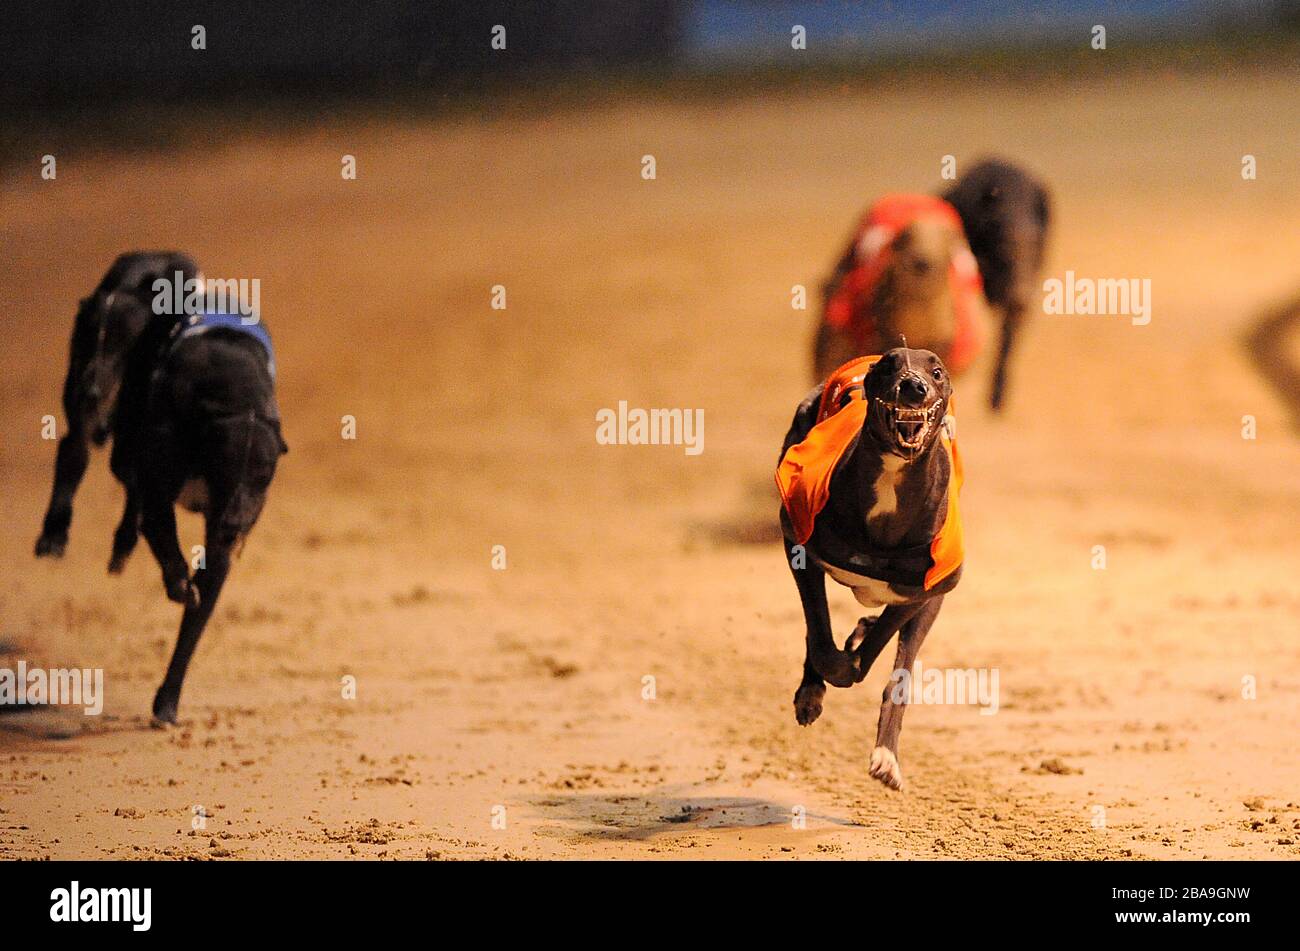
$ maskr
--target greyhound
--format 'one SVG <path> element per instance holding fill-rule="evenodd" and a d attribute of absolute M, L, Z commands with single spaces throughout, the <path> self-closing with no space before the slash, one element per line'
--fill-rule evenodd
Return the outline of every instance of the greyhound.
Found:
<path fill-rule="evenodd" d="M 39 557 L 63 557 L 67 544 L 74 497 L 88 465 L 91 445 L 104 446 L 116 426 L 120 395 L 141 336 L 151 324 L 161 323 L 163 333 L 170 332 L 176 318 L 152 315 L 153 282 L 161 278 L 171 279 L 178 270 L 191 280 L 200 278 L 197 265 L 185 253 L 173 252 L 129 252 L 118 257 L 90 296 L 81 300 L 75 320 L 62 399 L 67 429 L 57 449 L 53 490 L 34 553 Z M 128 485 L 128 505 L 121 525 L 134 524 Z M 114 466 L 115 475 L 126 485 L 130 474 Z M 119 534 L 130 534 L 119 525 Z"/>
<path fill-rule="evenodd" d="M 953 373 L 959 373 L 974 359 L 980 347 L 986 311 L 976 261 L 966 243 L 958 213 L 943 200 L 929 195 L 889 194 L 874 202 L 860 222 L 849 246 L 824 289 L 822 320 L 814 342 L 814 370 L 817 381 L 853 357 L 884 351 L 892 341 L 905 337 L 918 347 L 938 353 Z"/>
<path fill-rule="evenodd" d="M 990 407 L 999 412 L 1005 403 L 1010 358 L 1035 291 L 1043 262 L 1050 221 L 1050 201 L 1046 187 L 1029 173 L 1005 161 L 990 158 L 975 165 L 943 196 L 959 213 L 968 242 L 980 268 L 988 303 L 1001 312 L 1001 331 L 990 391 Z"/>
<path fill-rule="evenodd" d="M 801 600 L 806 623 L 806 651 L 802 679 L 794 698 L 797 723 L 810 726 L 821 714 L 826 682 L 841 688 L 860 682 L 894 634 L 900 635 L 894 669 L 910 671 L 946 596 L 961 579 L 963 554 L 960 515 L 956 506 L 963 473 L 953 437 L 952 388 L 944 363 L 931 351 L 903 347 L 848 362 L 812 391 L 799 406 L 784 441 L 776 478 L 782 497 L 780 518 L 787 556 Z M 870 775 L 894 789 L 903 787 L 898 746 L 906 700 L 895 700 L 892 681 L 883 695 L 876 741 L 869 764 Z M 860 619 L 842 651 L 835 645 L 825 588 L 826 576 L 850 588 L 863 606 L 884 608 L 880 616 Z"/>
<path fill-rule="evenodd" d="M 137 455 L 132 462 L 140 505 L 140 527 L 160 567 L 167 596 L 184 607 L 177 643 L 164 680 L 155 696 L 152 711 L 157 723 L 175 723 L 182 685 L 192 655 L 214 609 L 234 555 L 260 516 L 280 455 L 287 452 L 275 392 L 275 362 L 269 334 L 259 320 L 251 324 L 238 315 L 206 313 L 185 318 L 166 343 L 147 386 L 137 432 L 125 437 L 123 444 Z M 174 506 L 179 503 L 205 516 L 205 545 L 192 577 L 179 545 Z"/>

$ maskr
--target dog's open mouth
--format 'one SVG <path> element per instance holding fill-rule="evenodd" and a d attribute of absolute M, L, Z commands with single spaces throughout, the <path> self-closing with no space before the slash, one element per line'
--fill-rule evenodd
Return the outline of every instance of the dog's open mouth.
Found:
<path fill-rule="evenodd" d="M 941 422 L 944 405 L 943 399 L 934 401 L 929 407 L 907 407 L 896 404 L 882 403 L 885 418 L 886 428 L 900 454 L 906 456 L 913 455 L 924 447 L 932 434 Z"/>

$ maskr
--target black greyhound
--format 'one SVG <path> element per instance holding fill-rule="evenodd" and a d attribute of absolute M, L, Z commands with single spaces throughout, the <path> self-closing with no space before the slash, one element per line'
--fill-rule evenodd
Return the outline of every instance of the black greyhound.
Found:
<path fill-rule="evenodd" d="M 61 397 L 68 429 L 59 442 L 51 498 L 35 548 L 36 556 L 62 557 L 66 549 L 74 496 L 88 465 L 91 444 L 102 447 L 115 428 L 121 393 L 143 332 L 154 322 L 163 324 L 162 331 L 169 333 L 177 318 L 152 314 L 153 283 L 162 277 L 170 281 L 179 270 L 187 280 L 200 277 L 196 263 L 180 252 L 131 252 L 118 257 L 90 296 L 80 301 L 69 349 L 69 362 Z M 134 522 L 129 501 L 122 525 Z M 126 485 L 130 480 L 114 466 L 115 475 Z"/>
<path fill-rule="evenodd" d="M 1005 161 L 990 159 L 979 162 L 941 196 L 955 207 L 961 218 L 967 241 L 978 263 L 988 302 L 1001 313 L 1001 328 L 998 351 L 990 391 L 990 404 L 995 411 L 1002 409 L 1005 400 L 1010 359 L 1018 335 L 1038 288 L 1037 280 L 1042 266 L 1050 220 L 1050 203 L 1046 187 L 1026 171 Z"/>
<path fill-rule="evenodd" d="M 894 633 L 900 634 L 895 669 L 910 672 L 946 594 L 956 586 L 962 574 L 961 521 L 956 507 L 962 471 L 951 437 L 951 385 L 941 360 L 930 351 L 896 348 L 879 357 L 860 358 L 840 368 L 801 402 L 783 444 L 777 479 L 784 500 L 780 515 L 787 555 L 799 592 L 806 621 L 806 653 L 802 680 L 793 701 L 798 724 L 809 725 L 821 714 L 826 682 L 845 688 L 861 681 Z M 897 700 L 892 680 L 884 696 L 869 773 L 892 788 L 902 788 L 897 746 L 907 699 Z M 841 651 L 835 645 L 824 582 L 828 574 L 867 607 L 885 607 L 878 618 L 862 618 Z"/>
<path fill-rule="evenodd" d="M 160 566 L 168 598 L 185 606 L 174 655 L 152 705 L 156 721 L 174 724 L 185 673 L 228 574 L 232 555 L 259 518 L 280 455 L 289 451 L 283 440 L 274 387 L 275 366 L 269 336 L 260 322 L 249 324 L 237 315 L 209 314 L 187 318 L 163 345 L 145 390 L 137 431 L 123 434 L 124 452 L 131 452 L 141 512 L 140 528 Z M 192 579 L 178 541 L 174 505 L 178 503 L 205 515 L 205 545 Z"/>

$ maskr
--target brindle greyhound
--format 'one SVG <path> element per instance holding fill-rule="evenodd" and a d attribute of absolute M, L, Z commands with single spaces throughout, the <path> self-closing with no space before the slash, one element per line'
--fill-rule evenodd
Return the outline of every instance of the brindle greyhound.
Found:
<path fill-rule="evenodd" d="M 1021 168 L 1000 160 L 985 160 L 975 165 L 943 196 L 959 213 L 969 246 L 979 265 L 987 301 L 1001 313 L 1001 332 L 990 392 L 990 404 L 996 412 L 1004 405 L 1011 354 L 1039 284 L 1037 280 L 1042 266 L 1050 220 L 1050 203 L 1046 186 Z"/>
<path fill-rule="evenodd" d="M 870 364 L 873 357 L 847 364 L 809 394 L 799 407 L 784 442 L 778 477 L 784 502 L 780 515 L 788 560 L 799 592 L 806 621 L 806 653 L 802 680 L 793 701 L 798 724 L 809 725 L 821 714 L 826 682 L 845 688 L 861 681 L 894 634 L 900 635 L 894 669 L 910 671 L 947 593 L 961 580 L 960 520 L 955 507 L 961 472 L 950 438 L 949 412 L 952 388 L 941 360 L 930 351 L 897 347 Z M 906 701 L 895 702 L 892 680 L 883 697 L 870 774 L 892 788 L 902 788 L 898 744 Z M 835 646 L 824 581 L 828 574 L 867 607 L 885 607 L 878 618 L 861 618 L 842 651 Z M 839 429 L 839 456 L 826 463 L 824 422 Z M 800 481 L 815 499 L 797 499 Z M 815 472 L 819 453 L 824 467 Z"/>
<path fill-rule="evenodd" d="M 176 317 L 152 315 L 153 282 L 163 277 L 171 281 L 178 270 L 189 280 L 199 278 L 198 267 L 191 258 L 178 252 L 131 252 L 118 257 L 91 295 L 81 300 L 74 325 L 62 399 L 68 430 L 59 442 L 51 498 L 35 548 L 36 556 L 61 557 L 65 552 L 72 515 L 72 501 L 88 465 L 90 445 L 103 446 L 115 428 L 121 392 L 140 337 L 151 323 L 164 322 L 164 332 L 170 331 Z M 114 547 L 115 554 L 134 529 L 136 510 L 130 497 L 129 474 L 114 464 L 114 473 L 128 488 L 128 501 Z"/>
<path fill-rule="evenodd" d="M 814 341 L 814 374 L 820 381 L 846 362 L 865 353 L 880 353 L 901 336 L 948 359 L 957 333 L 958 307 L 967 307 L 966 319 L 982 326 L 984 319 L 984 300 L 975 290 L 959 303 L 949 274 L 955 258 L 962 255 L 974 265 L 962 235 L 956 228 L 934 218 L 919 217 L 902 228 L 888 246 L 889 258 L 866 304 L 870 314 L 871 335 L 862 340 L 846 330 L 833 328 L 826 317 L 831 296 L 860 259 L 856 241 L 837 265 L 836 274 L 827 285 L 827 297 L 823 307 L 823 318 Z"/>

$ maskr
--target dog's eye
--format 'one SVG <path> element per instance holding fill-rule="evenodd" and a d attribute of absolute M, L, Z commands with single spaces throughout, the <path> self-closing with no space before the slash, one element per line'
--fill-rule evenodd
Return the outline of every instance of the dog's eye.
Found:
<path fill-rule="evenodd" d="M 933 379 L 937 381 L 941 381 L 943 377 L 943 371 L 940 367 L 935 367 L 932 371 L 932 375 Z"/>

